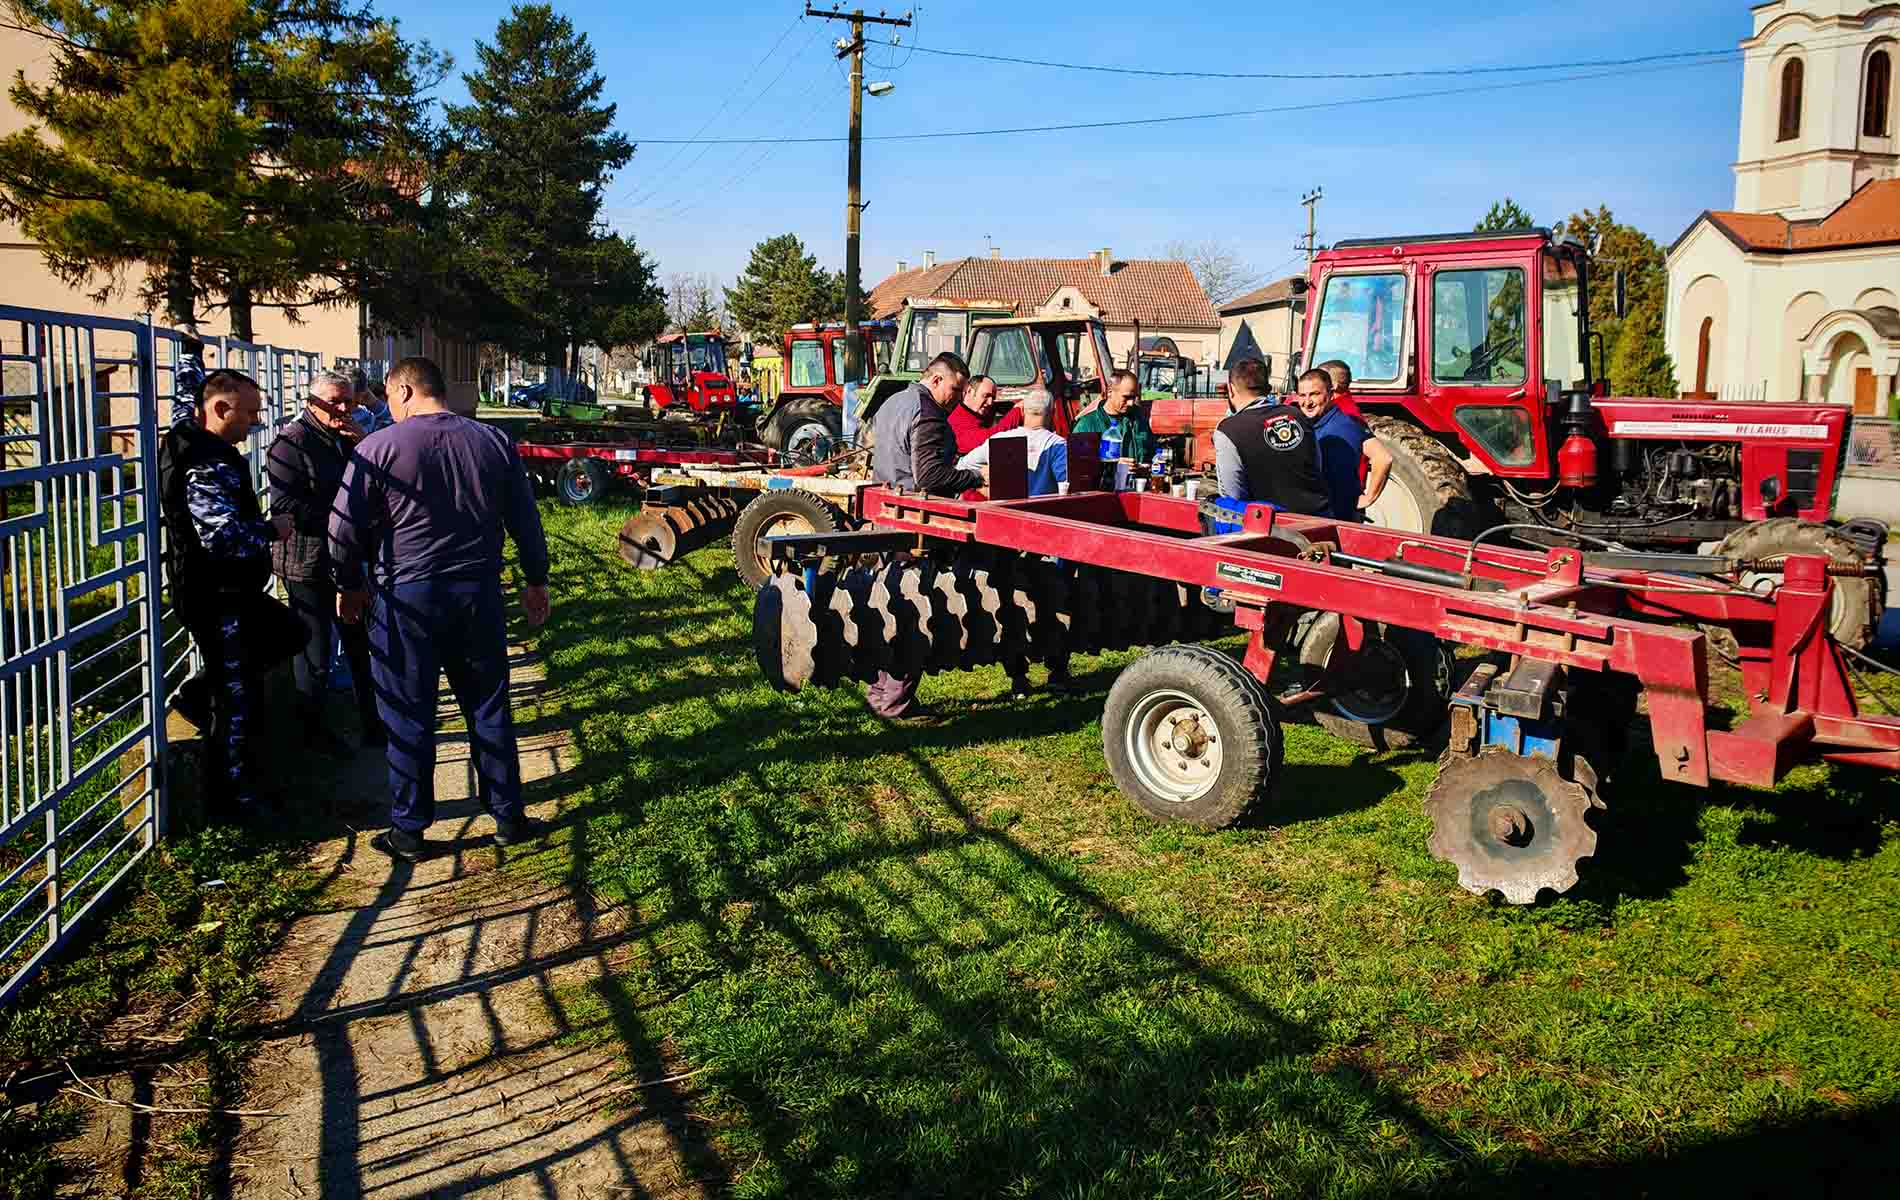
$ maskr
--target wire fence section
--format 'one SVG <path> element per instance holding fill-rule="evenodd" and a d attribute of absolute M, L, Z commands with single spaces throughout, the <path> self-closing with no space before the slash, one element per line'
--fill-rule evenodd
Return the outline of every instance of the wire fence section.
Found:
<path fill-rule="evenodd" d="M 269 440 L 287 413 L 294 413 L 321 362 L 317 354 L 215 338 L 204 341 L 142 321 L 0 306 L 0 698 L 0 1006 L 5 1004 L 82 928 L 87 914 L 110 895 L 166 831 L 165 726 L 167 702 L 193 666 L 189 637 L 164 603 L 158 468 L 160 431 L 173 419 L 180 367 L 194 350 L 208 370 L 227 365 L 256 376 L 264 394 L 265 418 L 245 450 L 260 483 Z"/>
<path fill-rule="evenodd" d="M 1857 416 L 1852 420 L 1845 467 L 1845 473 L 1851 476 L 1900 479 L 1900 421 L 1882 420 Z"/>

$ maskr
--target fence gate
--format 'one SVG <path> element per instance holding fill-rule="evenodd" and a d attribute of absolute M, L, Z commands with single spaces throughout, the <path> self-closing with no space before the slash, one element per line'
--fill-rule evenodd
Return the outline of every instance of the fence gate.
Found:
<path fill-rule="evenodd" d="M 149 322 L 87 317 L 0 305 L 0 405 L 5 415 L 0 521 L 0 1005 L 4 1005 L 155 843 L 165 824 L 161 774 L 166 696 L 158 507 L 157 432 L 161 426 L 157 333 Z"/>

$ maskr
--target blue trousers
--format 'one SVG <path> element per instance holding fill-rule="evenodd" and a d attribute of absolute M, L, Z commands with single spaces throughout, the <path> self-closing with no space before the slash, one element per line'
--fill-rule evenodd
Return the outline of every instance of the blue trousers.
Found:
<path fill-rule="evenodd" d="M 499 578 L 432 580 L 374 588 L 369 615 L 372 671 L 379 709 L 387 731 L 392 826 L 419 835 L 435 818 L 436 715 L 439 680 L 445 674 L 467 724 L 481 802 L 498 821 L 517 822 L 523 817 L 520 772 L 510 704 L 508 658 Z"/>

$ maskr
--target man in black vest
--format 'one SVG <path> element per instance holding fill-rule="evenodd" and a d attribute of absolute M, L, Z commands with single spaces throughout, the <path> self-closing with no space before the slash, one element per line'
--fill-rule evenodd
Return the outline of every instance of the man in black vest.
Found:
<path fill-rule="evenodd" d="M 210 716 L 204 739 L 203 784 L 207 815 L 219 820 L 256 820 L 262 813 L 251 761 L 251 726 L 266 672 L 299 652 L 308 636 L 296 616 L 264 591 L 271 575 L 270 546 L 290 533 L 289 516 L 264 519 L 247 464 L 236 448 L 248 437 L 262 409 L 258 383 L 241 372 L 220 369 L 205 376 L 197 406 L 164 433 L 160 449 L 160 486 L 167 541 L 165 560 L 173 607 L 203 656 Z"/>
<path fill-rule="evenodd" d="M 1275 404 L 1267 394 L 1268 372 L 1262 360 L 1251 358 L 1237 362 L 1229 370 L 1229 404 L 1235 411 L 1218 425 L 1213 436 L 1220 496 L 1230 499 L 1266 503 L 1280 510 L 1319 516 L 1331 515 L 1319 440 L 1310 421 L 1296 406 Z M 1316 369 L 1305 374 L 1325 375 Z"/>

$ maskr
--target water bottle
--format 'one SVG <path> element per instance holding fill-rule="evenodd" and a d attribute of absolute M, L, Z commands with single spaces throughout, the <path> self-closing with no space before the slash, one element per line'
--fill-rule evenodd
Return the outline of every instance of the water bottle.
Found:
<path fill-rule="evenodd" d="M 1154 479 L 1166 482 L 1171 475 L 1172 457 L 1172 449 L 1166 445 L 1157 447 L 1153 458 L 1151 474 Z"/>
<path fill-rule="evenodd" d="M 1122 428 L 1119 421 L 1108 426 L 1101 435 L 1099 446 L 1099 456 L 1104 463 L 1111 462 L 1121 457 L 1122 437 Z"/>

